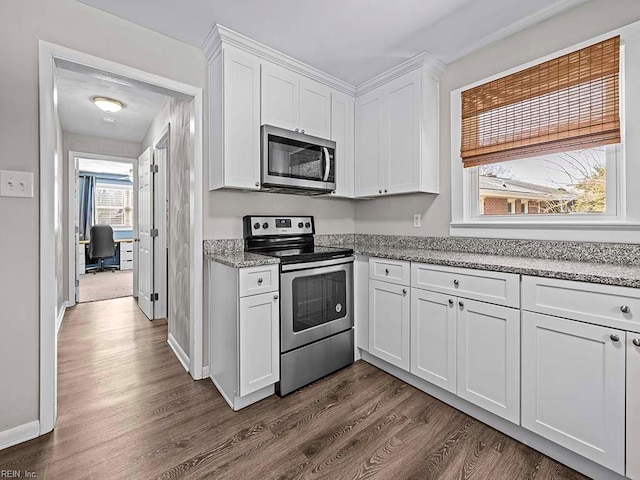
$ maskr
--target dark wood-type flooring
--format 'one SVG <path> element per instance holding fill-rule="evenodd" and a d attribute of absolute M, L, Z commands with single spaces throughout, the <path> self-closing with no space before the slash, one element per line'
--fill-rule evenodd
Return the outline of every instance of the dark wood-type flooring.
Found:
<path fill-rule="evenodd" d="M 282 399 L 274 396 L 236 413 L 229 408 L 208 379 L 194 383 L 167 346 L 167 321 L 148 322 L 131 297 L 79 305 L 68 311 L 59 335 L 59 413 L 57 426 L 53 433 L 0 452 L 0 469 L 34 471 L 39 479 L 228 479 L 394 479 L 584 479 L 579 474 L 362 361 Z"/>

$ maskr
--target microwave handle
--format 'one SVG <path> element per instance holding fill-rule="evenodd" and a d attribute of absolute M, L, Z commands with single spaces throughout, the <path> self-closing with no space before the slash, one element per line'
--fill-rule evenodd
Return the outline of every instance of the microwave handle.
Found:
<path fill-rule="evenodd" d="M 325 182 L 327 182 L 329 176 L 330 170 L 330 158 L 328 149 L 325 147 L 323 147 L 324 154 L 325 160 L 325 164 L 323 180 Z"/>

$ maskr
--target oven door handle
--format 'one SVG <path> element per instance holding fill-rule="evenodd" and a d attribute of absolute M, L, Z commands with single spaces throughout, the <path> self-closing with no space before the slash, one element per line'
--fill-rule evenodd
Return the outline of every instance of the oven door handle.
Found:
<path fill-rule="evenodd" d="M 325 162 L 323 181 L 327 183 L 330 171 L 330 159 L 329 152 L 327 147 L 323 147 Z"/>
<path fill-rule="evenodd" d="M 324 267 L 337 265 L 351 263 L 354 261 L 355 257 L 353 256 L 346 257 L 333 259 L 317 262 L 311 262 L 292 264 L 286 264 L 281 267 L 282 272 L 287 272 L 300 270 L 320 268 Z"/>

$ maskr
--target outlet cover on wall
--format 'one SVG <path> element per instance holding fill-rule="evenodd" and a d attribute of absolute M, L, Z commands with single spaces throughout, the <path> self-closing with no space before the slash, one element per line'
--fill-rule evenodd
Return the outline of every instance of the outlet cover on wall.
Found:
<path fill-rule="evenodd" d="M 416 228 L 421 226 L 421 215 L 419 214 L 414 214 L 413 219 L 413 226 L 416 227 Z"/>
<path fill-rule="evenodd" d="M 32 198 L 34 195 L 33 191 L 34 185 L 34 174 L 30 172 L 0 171 L 0 196 L 9 197 L 15 197 Z"/>

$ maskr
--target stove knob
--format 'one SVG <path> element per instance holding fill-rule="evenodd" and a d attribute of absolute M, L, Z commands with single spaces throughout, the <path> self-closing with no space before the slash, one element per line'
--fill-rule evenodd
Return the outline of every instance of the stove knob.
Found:
<path fill-rule="evenodd" d="M 260 227 L 260 225 L 257 221 L 253 226 L 255 230 L 258 230 Z"/>
<path fill-rule="evenodd" d="M 264 224 L 263 222 L 262 228 L 266 229 L 270 226 L 269 225 L 266 221 Z"/>
<path fill-rule="evenodd" d="M 298 224 L 298 228 L 303 228 L 304 224 L 303 222 L 299 222 Z"/>
<path fill-rule="evenodd" d="M 305 225 L 306 228 L 310 228 L 311 227 L 311 223 L 310 222 L 306 222 Z"/>

